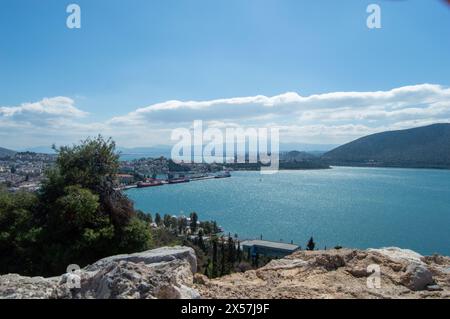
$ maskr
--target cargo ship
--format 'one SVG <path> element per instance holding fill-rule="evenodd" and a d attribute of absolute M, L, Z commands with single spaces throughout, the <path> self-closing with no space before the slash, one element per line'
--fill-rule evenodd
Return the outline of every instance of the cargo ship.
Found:
<path fill-rule="evenodd" d="M 159 180 L 152 180 L 154 181 L 144 182 L 138 182 L 137 185 L 138 188 L 143 188 L 150 187 L 159 186 L 163 185 L 163 182 Z"/>
<path fill-rule="evenodd" d="M 190 179 L 186 178 L 171 178 L 173 179 L 169 179 L 168 182 L 170 184 L 174 184 L 183 183 L 190 182 Z"/>

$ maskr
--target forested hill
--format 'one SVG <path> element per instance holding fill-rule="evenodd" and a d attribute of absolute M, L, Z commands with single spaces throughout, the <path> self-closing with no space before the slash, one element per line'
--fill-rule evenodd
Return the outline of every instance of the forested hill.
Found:
<path fill-rule="evenodd" d="M 323 160 L 332 165 L 376 166 L 399 167 L 436 168 L 450 168 L 450 124 L 436 124 L 428 126 L 404 130 L 384 132 L 367 136 L 336 148 L 322 156 Z"/>
<path fill-rule="evenodd" d="M 0 158 L 4 157 L 13 156 L 16 152 L 11 150 L 0 147 Z"/>

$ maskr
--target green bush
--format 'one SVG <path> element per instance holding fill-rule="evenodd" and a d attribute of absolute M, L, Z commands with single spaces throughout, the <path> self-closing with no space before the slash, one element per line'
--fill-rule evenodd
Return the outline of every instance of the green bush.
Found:
<path fill-rule="evenodd" d="M 114 190 L 114 180 L 119 167 L 118 156 L 115 152 L 115 143 L 100 136 L 94 139 L 88 139 L 72 147 L 63 147 L 57 150 L 58 156 L 55 167 L 46 174 L 46 179 L 37 195 L 25 193 L 10 194 L 5 191 L 0 191 L 0 273 L 15 272 L 31 275 L 56 275 L 64 273 L 69 263 L 84 266 L 106 256 L 115 254 L 136 252 L 152 248 L 152 236 L 148 218 L 135 212 L 132 202 L 120 192 Z"/>

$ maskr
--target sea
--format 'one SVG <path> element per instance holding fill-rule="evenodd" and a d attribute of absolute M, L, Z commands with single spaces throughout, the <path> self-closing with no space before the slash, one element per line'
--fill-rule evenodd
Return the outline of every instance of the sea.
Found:
<path fill-rule="evenodd" d="M 232 178 L 215 179 L 140 189 L 133 189 L 126 192 L 137 208 L 152 214 L 188 215 L 195 211 L 201 220 L 215 220 L 227 233 L 236 234 L 242 239 L 262 238 L 266 240 L 294 243 L 304 248 L 309 238 L 313 236 L 317 249 L 332 248 L 338 246 L 363 249 L 395 246 L 413 250 L 425 255 L 436 253 L 450 255 L 450 170 L 379 168 L 332 167 L 332 169 L 319 170 L 282 171 L 272 175 L 262 175 L 258 172 L 232 172 Z"/>

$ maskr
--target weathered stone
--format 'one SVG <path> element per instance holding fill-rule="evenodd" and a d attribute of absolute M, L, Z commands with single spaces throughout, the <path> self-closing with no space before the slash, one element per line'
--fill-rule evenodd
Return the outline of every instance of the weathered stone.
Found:
<path fill-rule="evenodd" d="M 10 275 L 0 276 L 0 298 L 36 298 L 40 299 L 57 298 L 134 299 L 174 298 L 191 299 L 200 297 L 197 291 L 192 288 L 193 282 L 193 274 L 197 267 L 195 254 L 192 248 L 184 247 L 166 247 L 158 249 L 130 255 L 113 256 L 101 260 L 75 273 L 78 279 L 79 286 L 75 288 L 70 283 L 71 275 L 65 274 L 60 277 L 47 279 L 39 277 L 35 278 L 24 277 L 17 275 Z"/>
<path fill-rule="evenodd" d="M 105 258 L 98 261 L 92 265 L 87 266 L 85 269 L 87 271 L 94 271 L 104 267 L 104 265 L 116 261 L 125 261 L 135 263 L 153 264 L 163 262 L 168 262 L 176 260 L 187 260 L 190 264 L 192 273 L 195 273 L 197 269 L 197 265 L 196 258 L 194 251 L 185 247 L 178 246 L 176 247 L 164 247 L 156 249 L 143 252 L 126 255 L 118 255 Z"/>
<path fill-rule="evenodd" d="M 355 277 L 360 278 L 366 277 L 370 275 L 367 270 L 366 268 L 358 267 L 354 267 L 356 268 L 352 268 L 346 271 L 348 272 L 348 273 Z"/>
<path fill-rule="evenodd" d="M 417 291 L 426 290 L 427 286 L 433 284 L 434 282 L 432 274 L 428 268 L 422 264 L 418 264 L 412 263 L 407 268 L 405 275 L 401 279 L 401 283 L 407 287 L 412 290 Z"/>
<path fill-rule="evenodd" d="M 194 283 L 198 284 L 205 285 L 208 283 L 209 279 L 207 276 L 200 274 L 195 274 L 194 277 Z"/>
<path fill-rule="evenodd" d="M 7 274 L 9 275 L 0 276 L 0 298 L 5 299 L 44 299 L 53 298 L 55 289 L 58 283 L 56 280 L 41 278 L 43 277 L 23 277 L 16 274 Z"/>
<path fill-rule="evenodd" d="M 268 263 L 264 268 L 265 270 L 272 269 L 270 270 L 297 268 L 302 266 L 306 266 L 308 264 L 306 261 L 299 259 L 276 259 L 278 260 L 273 260 Z"/>
<path fill-rule="evenodd" d="M 444 258 L 438 258 L 439 264 L 434 263 L 432 258 L 425 263 L 420 255 L 414 252 L 397 248 L 386 249 L 361 251 L 345 249 L 321 251 L 298 251 L 291 255 L 279 260 L 273 261 L 256 271 L 252 270 L 242 273 L 236 273 L 220 278 L 209 280 L 207 285 L 196 282 L 195 286 L 203 298 L 265 298 L 272 299 L 295 298 L 299 299 L 304 298 L 403 298 L 446 298 L 450 292 L 450 275 L 443 270 L 450 266 L 450 259 Z M 415 291 L 430 285 L 430 272 L 433 278 L 442 290 L 434 291 Z M 379 266 L 379 278 L 373 271 Z M 375 285 L 378 277 L 380 286 Z"/>
<path fill-rule="evenodd" d="M 77 272 L 80 286 L 71 290 L 72 276 L 67 274 L 55 278 L 27 277 L 12 274 L 0 276 L 0 298 L 104 298 L 118 299 L 141 298 L 149 299 L 162 298 L 241 298 L 450 298 L 450 273 L 446 270 L 450 269 L 450 258 L 441 256 L 423 257 L 412 251 L 395 248 L 362 251 L 345 249 L 321 251 L 299 251 L 282 259 L 272 261 L 264 267 L 211 280 L 200 274 L 195 274 L 195 284 L 193 271 L 196 267 L 196 259 L 193 249 L 185 247 L 171 247 L 129 255 L 112 256 L 101 260 Z M 375 263 L 380 269 L 380 288 L 368 285 L 369 277 L 376 275 L 368 271 L 369 265 L 372 270 Z"/>
<path fill-rule="evenodd" d="M 346 263 L 344 257 L 339 254 L 330 254 L 324 253 L 324 254 L 316 256 L 313 260 L 310 261 L 310 265 L 317 267 L 324 267 L 327 271 L 335 270 L 341 267 L 344 267 Z"/>
<path fill-rule="evenodd" d="M 396 247 L 386 247 L 388 248 L 372 249 L 368 249 L 369 252 L 373 252 L 378 253 L 385 256 L 394 261 L 407 262 L 407 263 L 424 264 L 423 260 L 422 262 L 423 256 L 411 250 L 407 249 L 403 249 Z"/>
<path fill-rule="evenodd" d="M 442 291 L 443 289 L 438 285 L 429 285 L 428 287 L 427 285 L 427 290 L 430 291 Z"/>

